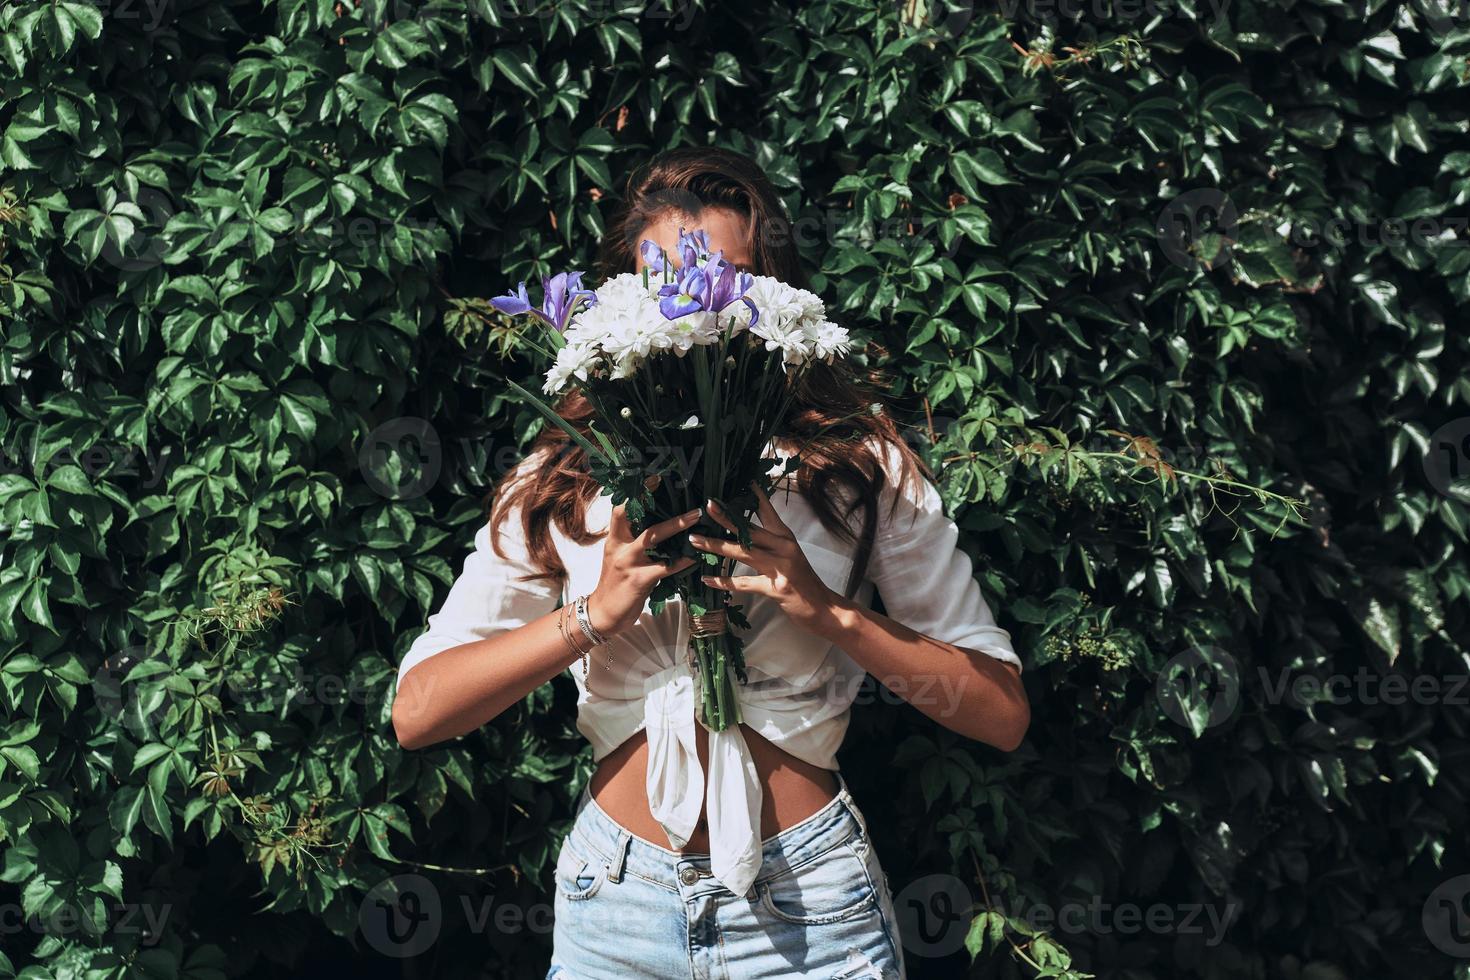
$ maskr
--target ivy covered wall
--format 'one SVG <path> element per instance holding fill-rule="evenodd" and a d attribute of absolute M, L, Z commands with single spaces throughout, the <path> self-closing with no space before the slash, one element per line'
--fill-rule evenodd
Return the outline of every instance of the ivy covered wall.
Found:
<path fill-rule="evenodd" d="M 517 458 L 538 424 L 502 384 L 541 369 L 485 298 L 552 267 L 587 265 L 630 168 L 663 147 L 718 142 L 755 155 L 781 188 L 817 287 L 895 382 L 895 409 L 937 471 L 991 604 L 1023 654 L 1035 719 L 1024 747 L 1006 756 L 949 735 L 878 684 L 862 696 L 842 760 L 897 891 L 915 976 L 1289 979 L 1470 976 L 1467 703 L 1470 226 L 1470 12 L 1453 0 L 1158 0 L 962 5 L 856 0 L 737 4 L 608 0 L 284 0 L 10 0 L 0 13 L 0 977 L 270 977 L 347 964 L 365 976 L 537 976 L 548 956 L 550 864 L 590 765 L 568 683 L 554 682 L 474 735 L 421 753 L 400 751 L 388 722 L 395 666 L 460 569 L 491 481 Z M 1238 482 L 1281 496 L 1232 496 Z"/>

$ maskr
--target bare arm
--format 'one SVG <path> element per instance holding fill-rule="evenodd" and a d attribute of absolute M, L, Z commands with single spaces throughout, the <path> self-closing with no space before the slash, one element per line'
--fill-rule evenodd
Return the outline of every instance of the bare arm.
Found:
<path fill-rule="evenodd" d="M 867 671 L 943 727 L 1010 752 L 1019 745 L 1029 724 L 1030 711 L 1018 670 L 1010 663 L 927 636 L 871 609 L 864 608 L 830 589 L 813 570 L 791 532 L 759 489 L 761 526 L 752 528 L 752 546 L 748 551 L 737 542 L 690 535 L 694 547 L 747 564 L 759 574 L 744 576 L 706 576 L 703 581 L 718 588 L 769 596 L 798 625 L 840 647 Z M 730 531 L 735 530 L 713 502 L 707 506 L 712 516 Z"/>
<path fill-rule="evenodd" d="M 468 733 L 484 725 L 579 659 L 581 655 L 569 647 L 557 625 L 560 609 L 497 635 L 444 650 L 410 668 L 399 684 L 391 716 L 400 745 L 407 749 L 421 748 Z M 648 558 L 645 549 L 693 525 L 701 513 L 698 509 L 657 524 L 634 536 L 622 506 L 613 509 L 598 585 L 589 597 L 589 615 L 596 630 L 608 638 L 634 625 L 651 591 L 660 579 L 692 566 L 692 557 L 665 566 Z"/>
<path fill-rule="evenodd" d="M 433 656 L 412 668 L 400 683 L 392 711 L 392 722 L 401 747 L 415 750 L 468 733 L 484 725 L 579 659 L 562 637 L 557 626 L 560 609 L 516 629 L 482 640 L 454 647 Z"/>
<path fill-rule="evenodd" d="M 892 619 L 832 592 L 826 614 L 813 624 L 813 631 L 850 654 L 862 667 L 927 716 L 948 729 L 1008 752 L 1020 745 L 1030 722 L 1029 706 L 1018 668 L 985 654 L 949 644 L 914 631 Z"/>

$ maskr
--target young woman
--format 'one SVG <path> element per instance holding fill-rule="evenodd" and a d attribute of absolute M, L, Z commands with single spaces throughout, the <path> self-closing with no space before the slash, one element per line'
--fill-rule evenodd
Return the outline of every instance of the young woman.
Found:
<path fill-rule="evenodd" d="M 580 692 L 578 728 L 591 740 L 596 769 L 557 862 L 552 978 L 902 977 L 904 967 L 891 896 L 861 815 L 836 768 L 856 687 L 869 672 L 897 693 L 943 690 L 953 696 L 913 698 L 916 707 L 944 727 L 1008 751 L 1019 743 L 1030 720 L 1016 655 L 983 599 L 936 490 L 887 416 L 863 411 L 876 393 L 839 364 L 810 374 L 788 432 L 773 448 L 784 456 L 834 420 L 804 448 L 804 465 L 761 504 L 750 550 L 727 537 L 691 535 L 693 546 L 733 561 L 732 574 L 710 580 L 743 601 L 752 629 L 744 635 L 749 680 L 740 692 L 744 724 L 712 735 L 695 721 L 687 616 L 676 599 L 654 618 L 644 604 L 659 578 L 687 569 L 692 558 L 666 566 L 650 560 L 643 549 L 693 527 L 700 510 L 675 517 L 636 533 L 591 480 L 580 453 L 555 426 L 546 428 L 527 458 L 502 480 L 491 515 L 449 596 L 401 663 L 392 723 L 404 748 L 421 748 L 473 731 L 582 658 L 558 626 L 558 606 L 584 596 L 594 633 L 604 637 L 589 675 L 571 672 Z M 680 228 L 704 228 L 712 249 L 747 270 L 801 285 L 805 280 L 775 190 L 755 162 L 727 150 L 685 149 L 663 154 L 629 181 L 623 218 L 603 242 L 604 273 L 639 268 L 638 242 L 651 238 L 673 256 Z M 574 398 L 559 407 L 566 418 L 586 422 L 587 404 Z M 709 518 L 730 531 L 728 516 L 707 504 Z M 869 608 L 875 590 L 888 614 Z"/>

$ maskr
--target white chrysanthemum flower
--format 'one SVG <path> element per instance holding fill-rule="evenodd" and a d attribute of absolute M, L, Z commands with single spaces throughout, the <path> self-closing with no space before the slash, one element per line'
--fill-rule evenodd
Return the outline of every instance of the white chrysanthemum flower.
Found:
<path fill-rule="evenodd" d="M 804 297 L 813 295 L 768 276 L 753 276 L 751 286 L 744 296 L 755 305 L 759 313 L 757 328 L 769 318 L 775 324 L 783 325 L 788 322 L 799 319 L 808 311 Z M 748 325 L 750 318 L 749 306 L 741 302 L 738 309 L 731 309 L 730 313 L 736 316 L 738 322 Z"/>
<path fill-rule="evenodd" d="M 577 314 L 572 327 L 588 339 L 595 342 L 612 334 L 625 331 L 627 323 L 635 323 L 648 317 L 651 306 L 656 313 L 656 304 L 642 286 L 640 278 L 632 274 L 623 274 L 612 279 L 596 290 L 597 304 Z"/>
<path fill-rule="evenodd" d="M 606 303 L 621 309 L 628 309 L 656 296 L 660 283 L 656 277 L 650 277 L 649 283 L 645 286 L 642 275 L 637 273 L 623 273 L 608 280 L 595 291 L 599 304 Z"/>
<path fill-rule="evenodd" d="M 768 323 L 763 316 L 751 331 L 752 335 L 762 340 L 767 351 L 772 352 L 781 352 L 784 366 L 796 366 L 805 362 L 811 355 L 814 344 L 806 329 L 799 320 L 792 320 L 782 324 L 774 319 Z"/>
<path fill-rule="evenodd" d="M 610 280 L 596 291 L 598 301 L 596 305 L 578 315 L 568 336 L 575 330 L 577 338 L 594 345 L 612 364 L 610 376 L 615 379 L 629 377 L 649 354 L 670 347 L 667 324 L 650 289 L 645 287 L 639 274 L 625 273 Z"/>
<path fill-rule="evenodd" d="M 611 325 L 611 329 L 603 335 L 600 342 L 602 349 L 612 364 L 611 377 L 615 379 L 629 377 L 636 368 L 654 349 L 657 336 L 645 329 L 638 320 L 630 319 Z"/>
<path fill-rule="evenodd" d="M 755 325 L 749 327 L 752 334 L 763 341 L 768 352 L 781 351 L 785 367 L 800 365 L 814 357 L 827 359 L 845 350 L 848 341 L 846 331 L 825 319 L 825 307 L 819 297 L 809 291 L 796 288 L 770 277 L 756 276 L 746 295 L 760 311 Z"/>
<path fill-rule="evenodd" d="M 732 336 L 748 328 L 752 316 L 752 312 L 749 306 L 743 302 L 739 302 L 727 308 L 725 312 L 721 314 L 722 319 L 729 325 Z"/>
<path fill-rule="evenodd" d="M 834 357 L 846 354 L 850 347 L 850 335 L 847 329 L 829 321 L 822 320 L 813 327 L 813 356 L 830 363 Z"/>
<path fill-rule="evenodd" d="M 715 315 L 704 311 L 698 311 L 670 320 L 666 320 L 665 335 L 668 341 L 668 347 L 683 356 L 693 345 L 710 345 L 720 342 L 722 327 Z"/>
<path fill-rule="evenodd" d="M 802 318 L 808 322 L 817 323 L 825 321 L 825 304 L 817 295 L 805 290 L 798 290 L 798 301 L 802 306 Z"/>
<path fill-rule="evenodd" d="M 598 357 L 596 349 L 590 344 L 570 341 L 558 351 L 552 366 L 546 373 L 543 388 L 544 394 L 553 395 L 561 392 L 575 379 L 585 381 L 596 366 Z"/>

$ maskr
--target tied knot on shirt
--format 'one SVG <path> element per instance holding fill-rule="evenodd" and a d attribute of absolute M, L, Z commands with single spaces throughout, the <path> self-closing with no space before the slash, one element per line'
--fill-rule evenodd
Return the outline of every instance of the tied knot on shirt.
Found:
<path fill-rule="evenodd" d="M 739 726 L 708 734 L 708 778 L 699 759 L 695 710 L 699 681 L 687 664 L 678 664 L 649 675 L 644 682 L 644 725 L 648 744 L 647 791 L 651 811 L 675 850 L 684 848 L 695 831 L 702 810 L 707 811 L 712 875 L 736 895 L 745 894 L 753 884 L 761 864 L 760 818 L 762 791 L 756 767 Z"/>

